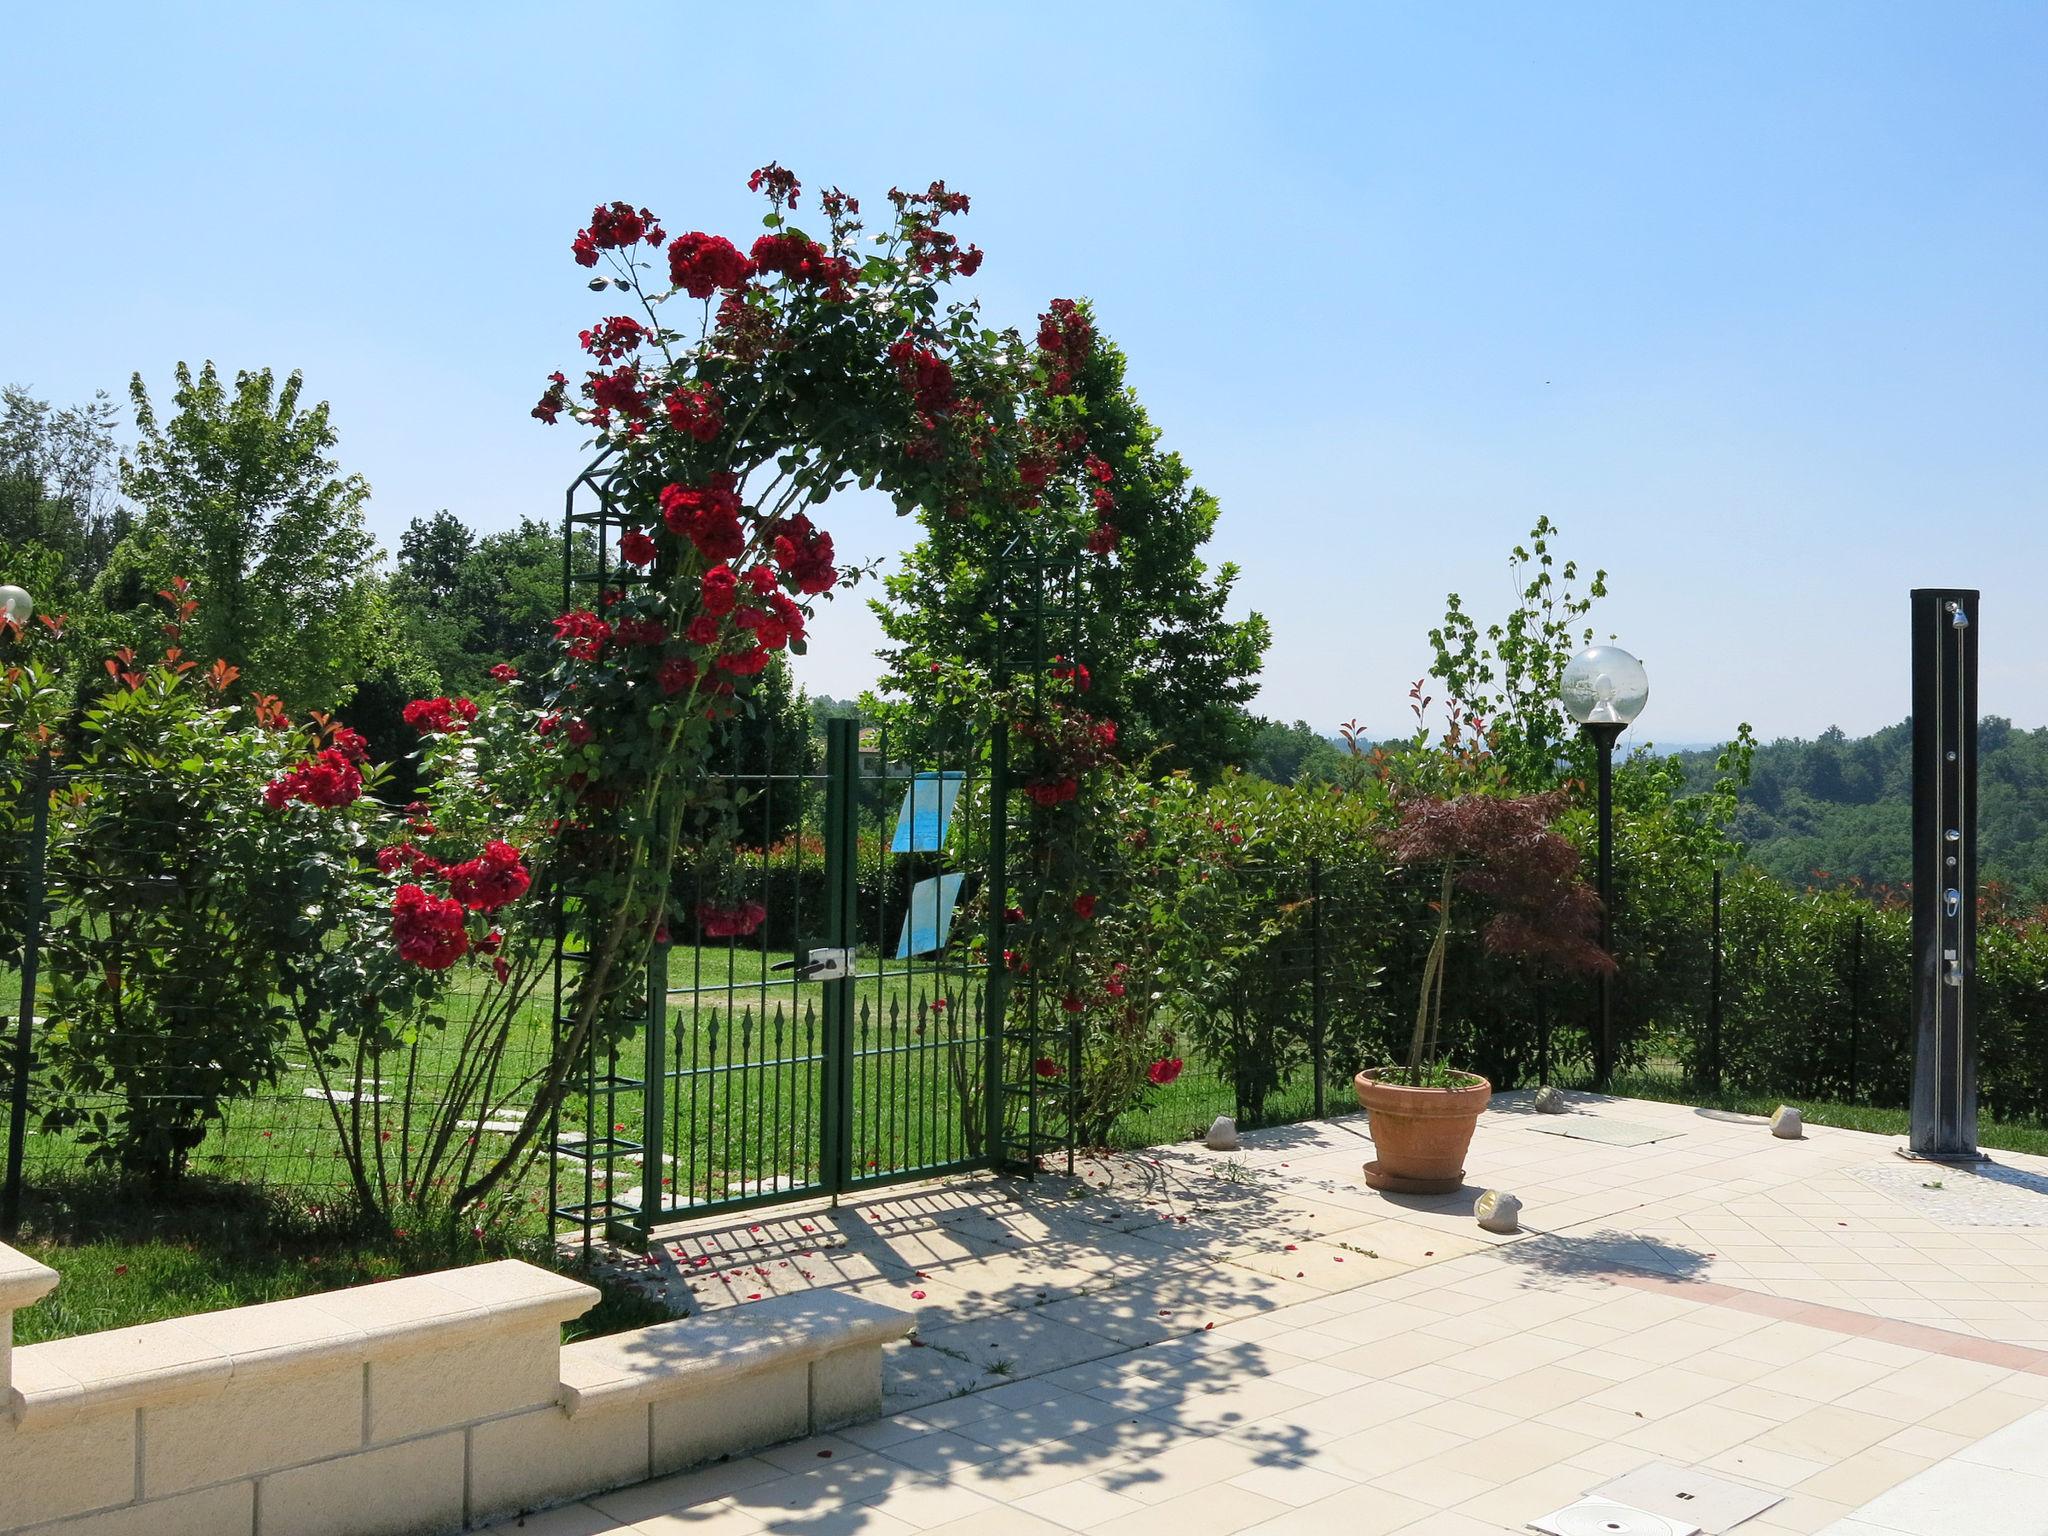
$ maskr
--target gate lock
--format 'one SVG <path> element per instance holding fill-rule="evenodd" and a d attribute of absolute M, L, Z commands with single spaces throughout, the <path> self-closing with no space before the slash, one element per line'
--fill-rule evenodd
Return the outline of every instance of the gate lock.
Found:
<path fill-rule="evenodd" d="M 778 963 L 771 968 L 778 971 L 795 970 L 798 979 L 809 981 L 825 981 L 850 978 L 858 974 L 855 967 L 855 951 L 851 949 L 828 948 L 809 950 L 802 964 L 792 960 Z"/>

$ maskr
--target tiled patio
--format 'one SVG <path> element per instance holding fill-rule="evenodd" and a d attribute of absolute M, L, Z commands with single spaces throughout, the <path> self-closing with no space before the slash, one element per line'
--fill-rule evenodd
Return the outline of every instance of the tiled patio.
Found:
<path fill-rule="evenodd" d="M 1238 1531 L 1459 1536 L 1510 1531 L 1648 1462 L 1701 1468 L 1786 1497 L 1736 1529 L 1745 1536 L 1838 1529 L 1842 1536 L 2048 1534 L 2048 1479 L 2048 1365 L 2048 1163 L 2004 1154 L 1983 1174 L 1905 1162 L 1887 1138 L 1823 1129 L 1780 1142 L 1761 1121 L 1654 1103 L 1580 1097 L 1570 1117 L 1535 1116 L 1522 1095 L 1504 1095 L 1483 1122 L 1468 1163 L 1475 1188 L 1438 1200 L 1380 1196 L 1359 1177 L 1370 1147 L 1362 1117 L 1254 1134 L 1240 1154 L 1183 1146 L 1087 1163 L 1080 1179 L 961 1179 L 816 1210 L 780 1211 L 668 1234 L 645 1280 L 696 1311 L 820 1285 L 852 1290 L 920 1314 L 919 1335 L 885 1360 L 886 1417 L 879 1422 L 529 1518 L 528 1532 L 903 1533 L 1219 1536 Z M 1482 1183 L 1521 1195 L 1526 1233 L 1507 1239 L 1479 1232 L 1469 1210 Z"/>

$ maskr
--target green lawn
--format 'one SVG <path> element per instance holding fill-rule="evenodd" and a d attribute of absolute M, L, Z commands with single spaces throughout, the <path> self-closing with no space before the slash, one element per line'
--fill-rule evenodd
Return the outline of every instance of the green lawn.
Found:
<path fill-rule="evenodd" d="M 1782 1104 L 1794 1104 L 1808 1123 L 1905 1138 L 1909 1131 L 1910 1114 L 1906 1109 L 1813 1100 L 1782 1094 L 1736 1091 L 1709 1093 L 1688 1085 L 1673 1073 L 1618 1074 L 1611 1090 L 1615 1095 L 1680 1103 L 1696 1107 L 1767 1116 Z M 1982 1149 L 2048 1155 L 2048 1128 L 2033 1122 L 2007 1122 L 1980 1117 L 1978 1141 Z"/>
<path fill-rule="evenodd" d="M 611 1332 L 662 1320 L 666 1310 L 632 1290 L 559 1259 L 547 1242 L 476 1237 L 467 1232 L 382 1234 L 331 1215 L 310 1215 L 303 1205 L 248 1186 L 201 1178 L 191 1180 L 173 1199 L 160 1199 L 95 1178 L 64 1179 L 31 1192 L 23 1231 L 12 1245 L 61 1272 L 61 1283 L 46 1299 L 14 1314 L 15 1341 L 27 1343 L 290 1297 L 503 1257 L 515 1257 L 560 1269 L 599 1286 L 603 1300 L 564 1329 L 565 1339 Z"/>

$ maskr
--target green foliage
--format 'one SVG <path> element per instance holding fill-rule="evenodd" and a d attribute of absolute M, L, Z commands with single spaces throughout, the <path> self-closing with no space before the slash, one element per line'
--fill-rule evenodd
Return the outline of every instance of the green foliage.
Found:
<path fill-rule="evenodd" d="M 488 686 L 488 668 L 503 661 L 528 672 L 544 664 L 550 621 L 562 610 L 563 545 L 560 527 L 536 518 L 523 518 L 516 527 L 479 535 L 445 509 L 426 519 L 414 518 L 400 538 L 396 568 L 386 584 L 391 611 L 410 639 L 409 650 L 423 662 L 441 692 L 474 694 Z M 579 570 L 595 564 L 588 533 L 579 537 Z"/>
<path fill-rule="evenodd" d="M 1376 939 L 1389 920 L 1387 867 L 1371 834 L 1385 807 L 1380 797 L 1317 786 L 1280 786 L 1249 775 L 1228 773 L 1207 788 L 1181 773 L 1153 785 L 1128 782 L 1117 810 L 1127 903 L 1113 921 L 1119 944 L 1155 1013 L 1229 1075 L 1241 1110 L 1256 1120 L 1270 1097 L 1309 1061 L 1319 1025 L 1338 1060 L 1377 1047 L 1384 954 Z"/>
<path fill-rule="evenodd" d="M 70 1131 L 96 1161 L 161 1185 L 183 1173 L 189 1155 L 231 1103 L 277 1081 L 289 1020 L 278 994 L 292 953 L 319 949 L 324 937 L 307 890 L 351 866 L 362 835 L 357 812 L 310 818 L 263 813 L 263 789 L 295 756 L 297 738 L 262 726 L 224 696 L 233 676 L 224 666 L 200 675 L 174 655 L 155 665 L 117 670 L 117 687 L 90 707 L 79 727 L 79 749 L 55 788 L 50 843 L 49 1032 L 42 1062 L 52 1079 L 45 1128 Z"/>
<path fill-rule="evenodd" d="M 1559 705 L 1559 680 L 1572 655 L 1593 640 L 1594 629 L 1583 622 L 1594 601 L 1607 593 L 1605 570 L 1596 570 L 1582 592 L 1576 587 L 1580 573 L 1576 561 L 1558 562 L 1549 545 L 1559 530 L 1545 515 L 1510 555 L 1509 569 L 1519 600 L 1506 617 L 1481 631 L 1456 592 L 1448 595 L 1445 621 L 1428 635 L 1433 653 L 1432 674 L 1447 689 L 1448 705 L 1476 732 L 1485 736 L 1509 783 L 1517 790 L 1542 790 L 1556 785 L 1566 764 L 1584 764 L 1586 751 Z"/>
<path fill-rule="evenodd" d="M 1126 357 L 1118 347 L 1096 334 L 1084 364 L 1062 393 L 1034 400 L 1031 428 L 1052 439 L 1084 431 L 1089 449 L 1113 474 L 1115 551 L 1081 555 L 1078 588 L 1056 600 L 1068 611 L 1049 620 L 1045 649 L 1079 656 L 1093 675 L 1089 708 L 1117 721 L 1127 755 L 1150 758 L 1158 770 L 1186 769 L 1205 779 L 1246 759 L 1253 725 L 1243 706 L 1255 692 L 1270 632 L 1263 616 L 1225 617 L 1239 570 L 1229 562 L 1212 568 L 1201 557 L 1221 510 L 1213 496 L 1194 484 L 1184 459 L 1160 446 L 1160 436 L 1126 379 Z M 1054 485 L 1035 509 L 933 505 L 923 514 L 924 536 L 871 605 L 882 626 L 886 689 L 909 703 L 893 711 L 901 731 L 944 714 L 962 690 L 981 695 L 1037 662 L 1015 624 L 1003 633 L 1005 563 L 1021 539 L 1060 565 L 1078 552 L 1100 518 L 1079 487 Z"/>
<path fill-rule="evenodd" d="M 204 605 L 188 646 L 196 654 L 220 657 L 241 671 L 241 687 L 282 695 L 295 710 L 330 710 L 348 696 L 362 671 L 368 636 L 367 565 L 375 550 L 362 517 L 370 489 L 359 475 L 342 475 L 332 454 L 337 440 L 325 402 L 301 409 L 302 377 L 295 371 L 280 388 L 270 370 L 238 373 L 230 390 L 209 361 L 196 376 L 183 362 L 176 368 L 175 413 L 161 421 L 139 374 L 130 385 L 139 442 L 121 465 L 122 490 L 145 511 L 141 522 L 99 578 L 98 593 L 107 608 L 131 607 L 180 575 L 190 578 Z"/>
<path fill-rule="evenodd" d="M 599 1288 L 603 1297 L 591 1311 L 563 1327 L 564 1342 L 667 1320 L 668 1311 L 629 1282 L 587 1268 L 543 1239 L 469 1221 L 394 1230 L 344 1204 L 306 1206 L 261 1188 L 193 1180 L 172 1205 L 149 1192 L 101 1178 L 85 1178 L 32 1189 L 17 1244 L 28 1255 L 61 1270 L 64 1283 L 43 1300 L 14 1314 L 15 1342 L 34 1343 L 272 1301 L 509 1257 L 560 1270 Z"/>
<path fill-rule="evenodd" d="M 1331 782 L 1339 776 L 1344 754 L 1341 747 L 1300 719 L 1290 724 L 1253 716 L 1251 734 L 1243 765 L 1244 771 L 1278 784 L 1289 785 L 1299 782 Z"/>
<path fill-rule="evenodd" d="M 1911 726 L 1908 720 L 1856 739 L 1833 727 L 1811 740 L 1779 740 L 1757 748 L 1754 774 L 1732 828 L 1757 863 L 1783 881 L 1795 884 L 1859 881 L 1866 887 L 1902 888 L 1911 878 Z M 1980 870 L 1984 879 L 2008 887 L 2031 905 L 2048 902 L 2048 736 L 2048 729 L 2022 730 L 2000 716 L 1983 718 L 1978 729 Z M 1710 772 L 1710 753 L 1678 753 L 1692 785 Z"/>
<path fill-rule="evenodd" d="M 29 589 L 43 611 L 53 613 L 74 609 L 130 525 L 129 513 L 119 503 L 115 483 L 114 406 L 103 392 L 84 405 L 55 409 L 20 386 L 0 387 L 0 567 L 8 581 Z"/>

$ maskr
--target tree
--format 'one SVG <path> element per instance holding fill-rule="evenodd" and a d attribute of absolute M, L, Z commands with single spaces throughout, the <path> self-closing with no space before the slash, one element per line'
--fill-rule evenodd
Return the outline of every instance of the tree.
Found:
<path fill-rule="evenodd" d="M 457 517 L 444 510 L 427 519 L 414 518 L 400 538 L 397 567 L 386 586 L 391 612 L 408 633 L 408 648 L 425 662 L 444 691 L 473 692 L 483 687 L 490 667 L 503 661 L 527 671 L 538 663 L 562 599 L 562 546 L 560 529 L 541 519 L 525 518 L 514 528 L 479 536 Z M 595 563 L 586 534 L 577 568 Z"/>
<path fill-rule="evenodd" d="M 1544 515 L 1532 530 L 1527 544 L 1514 547 L 1508 564 L 1520 598 L 1506 618 L 1481 632 L 1457 593 L 1448 594 L 1446 620 L 1428 634 L 1434 655 L 1432 673 L 1447 690 L 1446 705 L 1484 740 L 1516 790 L 1539 791 L 1555 786 L 1569 770 L 1583 770 L 1589 755 L 1583 741 L 1570 729 L 1559 703 L 1559 684 L 1564 668 L 1579 648 L 1592 642 L 1594 630 L 1583 622 L 1594 601 L 1606 595 L 1606 572 L 1596 569 L 1583 594 L 1573 587 L 1580 574 L 1575 561 L 1558 563 L 1548 544 L 1559 529 Z"/>
<path fill-rule="evenodd" d="M 0 387 L 0 555 L 12 580 L 38 582 L 34 595 L 41 606 L 71 606 L 90 585 L 131 523 L 129 512 L 119 502 L 115 478 L 114 405 L 102 391 L 89 404 L 55 409 L 20 386 Z"/>
<path fill-rule="evenodd" d="M 1344 760 L 1339 748 L 1301 719 L 1289 725 L 1253 716 L 1253 728 L 1244 765 L 1246 771 L 1280 785 L 1334 780 Z"/>
<path fill-rule="evenodd" d="M 325 402 L 301 410 L 302 375 L 294 371 L 279 388 L 271 371 L 239 372 L 230 391 L 210 361 L 195 375 L 184 362 L 176 367 L 175 413 L 161 422 L 139 373 L 130 383 L 139 443 L 121 465 L 122 489 L 145 510 L 141 525 L 125 543 L 129 569 L 108 576 L 141 573 L 152 591 L 176 574 L 189 577 L 202 604 L 187 649 L 239 667 L 241 688 L 279 694 L 296 710 L 328 710 L 349 696 L 362 672 L 370 615 L 368 565 L 375 551 L 362 514 L 370 489 L 359 475 L 342 475 L 333 454 L 337 440 Z"/>
<path fill-rule="evenodd" d="M 1194 484 L 1183 458 L 1159 447 L 1160 436 L 1126 379 L 1126 356 L 1094 328 L 1088 307 L 1059 301 L 1040 327 L 1062 329 L 1073 359 L 1033 401 L 1021 429 L 1022 459 L 1085 438 L 1088 470 L 1075 482 L 1051 481 L 1030 507 L 939 505 L 923 510 L 924 536 L 871 606 L 883 625 L 888 688 L 910 702 L 900 710 L 907 742 L 919 720 L 945 714 L 948 693 L 1003 682 L 1026 662 L 1015 627 L 1004 633 L 1002 587 L 1016 576 L 1013 546 L 1020 538 L 1051 554 L 1055 567 L 1079 560 L 1078 590 L 1060 597 L 1047 649 L 1073 652 L 1090 671 L 1090 711 L 1115 720 L 1129 761 L 1153 754 L 1159 769 L 1188 769 L 1204 779 L 1245 760 L 1254 726 L 1243 706 L 1254 694 L 1270 632 L 1263 616 L 1225 617 L 1239 570 L 1228 562 L 1212 568 L 1200 557 L 1221 511 L 1214 497 Z"/>

